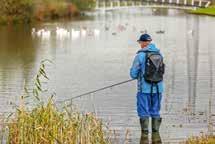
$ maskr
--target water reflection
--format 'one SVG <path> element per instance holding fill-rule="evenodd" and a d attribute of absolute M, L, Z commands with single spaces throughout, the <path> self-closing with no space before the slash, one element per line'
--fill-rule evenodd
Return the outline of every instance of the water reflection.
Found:
<path fill-rule="evenodd" d="M 208 47 L 208 53 L 209 57 L 208 55 L 209 66 L 210 72 L 209 71 L 210 77 L 210 93 L 208 101 L 208 133 L 211 135 L 215 134 L 214 133 L 214 117 L 215 115 L 212 113 L 214 113 L 213 109 L 214 111 L 214 106 L 215 106 L 213 102 L 214 98 L 214 74 L 213 70 L 214 72 L 214 67 L 213 63 L 214 59 L 213 57 L 214 53 L 213 49 L 214 49 L 213 47 L 214 43 L 212 43 L 212 37 L 209 37 L 208 42 L 207 42 L 209 46 Z M 211 32 L 209 26 L 207 30 L 209 31 L 210 35 L 214 34 Z"/>
<path fill-rule="evenodd" d="M 162 139 L 161 141 L 160 133 L 159 132 L 156 132 L 152 133 L 152 144 L 162 144 Z"/>
<path fill-rule="evenodd" d="M 149 138 L 148 134 L 142 133 L 141 132 L 140 144 L 149 144 Z"/>
<path fill-rule="evenodd" d="M 4 106 L 11 103 L 11 102 L 15 103 L 18 98 L 18 97 L 21 93 L 23 84 L 24 83 L 24 79 L 25 79 L 27 83 L 29 79 L 32 78 L 35 66 L 35 63 L 37 55 L 37 50 L 38 50 L 35 45 L 35 40 L 34 42 L 31 36 L 30 27 L 22 26 L 10 26 L 6 27 L 0 27 L 0 93 L 1 97 L 0 98 L 2 102 L 0 106 Z M 3 111 L 11 111 L 8 109 L 3 109 Z"/>
<path fill-rule="evenodd" d="M 188 85 L 188 107 L 189 111 L 193 114 L 195 114 L 195 110 L 197 91 L 197 81 L 198 73 L 199 55 L 199 17 L 190 17 L 188 16 L 189 21 L 187 21 L 187 26 L 188 34 L 191 35 L 191 36 L 187 38 L 186 42 L 187 46 L 186 45 L 187 53 L 187 67 Z"/>
<path fill-rule="evenodd" d="M 21 71 L 23 78 L 27 78 L 31 75 L 30 71 L 34 65 L 35 59 L 36 61 L 37 53 L 36 42 L 32 39 L 30 31 L 30 27 L 26 27 L 16 26 L 17 27 L 13 27 L 1 28 L 0 39 L 0 47 L 1 45 L 0 52 L 0 67 L 1 71 L 3 71 L 7 70 L 7 74 L 9 75 L 14 74 L 14 72 L 13 68 L 17 67 L 16 68 L 16 70 Z M 4 82 L 6 81 L 2 81 L 0 82 Z"/>
<path fill-rule="evenodd" d="M 52 37 L 50 36 L 56 36 L 56 38 L 60 40 L 72 38 L 70 39 L 75 40 L 82 38 L 86 38 L 88 36 L 95 37 L 99 37 L 100 35 L 100 30 L 95 28 L 94 29 L 90 28 L 83 27 L 85 28 L 79 27 L 81 28 L 75 29 L 74 28 L 68 29 L 64 28 L 56 27 L 56 30 L 52 30 L 40 29 L 36 30 L 36 28 L 32 28 L 32 37 L 42 38 L 40 39 L 44 40 L 48 40 Z"/>
<path fill-rule="evenodd" d="M 162 144 L 162 140 L 159 132 L 152 132 L 151 136 L 147 134 L 143 133 L 141 133 L 140 144 L 149 144 L 150 141 L 151 143 L 152 144 Z"/>

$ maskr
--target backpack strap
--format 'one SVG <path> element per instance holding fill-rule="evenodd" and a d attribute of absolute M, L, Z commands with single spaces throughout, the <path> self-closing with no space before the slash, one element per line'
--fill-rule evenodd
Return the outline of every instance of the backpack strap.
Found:
<path fill-rule="evenodd" d="M 151 84 L 151 89 L 150 93 L 151 103 L 150 101 L 151 105 L 150 103 L 151 107 L 153 107 L 153 103 L 152 99 L 153 95 L 153 89 L 154 83 Z"/>
<path fill-rule="evenodd" d="M 140 81 L 140 93 L 142 93 L 142 74 L 141 76 L 142 72 L 139 73 Z"/>
<path fill-rule="evenodd" d="M 149 103 L 151 103 L 151 107 L 153 107 L 153 103 L 152 99 L 153 95 L 153 88 L 155 84 L 156 86 L 157 95 L 158 99 L 159 107 L 160 109 L 160 96 L 158 83 L 152 83 L 151 86 L 151 90 L 150 94 L 151 98 L 151 102 Z"/>
<path fill-rule="evenodd" d="M 158 101 L 158 106 L 160 110 L 160 96 L 158 82 L 156 85 L 157 89 L 157 93 Z"/>

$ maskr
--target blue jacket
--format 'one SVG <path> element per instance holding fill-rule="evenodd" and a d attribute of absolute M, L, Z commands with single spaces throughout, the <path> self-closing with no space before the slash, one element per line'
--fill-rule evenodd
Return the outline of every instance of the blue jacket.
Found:
<path fill-rule="evenodd" d="M 138 80 L 137 84 L 138 90 L 138 92 L 147 93 L 151 93 L 151 84 L 148 83 L 144 80 L 143 75 L 145 72 L 145 59 L 146 53 L 143 52 L 146 51 L 156 51 L 160 52 L 160 51 L 155 45 L 151 43 L 145 48 L 139 49 L 135 57 L 131 68 L 130 69 L 130 74 L 131 78 L 136 79 Z M 163 81 L 162 81 L 158 83 L 159 93 L 162 93 L 164 90 Z M 157 93 L 157 88 L 155 85 L 153 88 L 153 93 Z M 142 75 L 141 73 L 142 70 Z"/>

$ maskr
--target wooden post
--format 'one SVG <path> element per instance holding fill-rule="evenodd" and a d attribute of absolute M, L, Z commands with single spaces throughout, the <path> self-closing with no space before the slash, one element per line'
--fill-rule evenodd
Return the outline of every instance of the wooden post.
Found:
<path fill-rule="evenodd" d="M 192 0 L 192 1 L 191 5 L 194 6 L 194 0 Z"/>
<path fill-rule="evenodd" d="M 96 3 L 96 9 L 100 8 L 99 7 L 99 0 L 97 0 Z"/>
<path fill-rule="evenodd" d="M 211 2 L 209 1 L 208 1 L 205 6 L 207 8 L 209 6 Z"/>
<path fill-rule="evenodd" d="M 199 0 L 199 7 L 201 7 L 202 3 L 202 2 L 203 1 Z"/>
<path fill-rule="evenodd" d="M 103 5 L 105 9 L 106 7 L 106 0 L 103 2 Z"/>
<path fill-rule="evenodd" d="M 120 6 L 120 1 L 116 2 L 119 4 L 117 4 L 119 8 Z"/>
<path fill-rule="evenodd" d="M 113 1 L 109 1 L 110 5 L 110 8 L 113 8 Z"/>
<path fill-rule="evenodd" d="M 179 0 L 177 0 L 177 2 L 175 3 L 179 4 Z"/>

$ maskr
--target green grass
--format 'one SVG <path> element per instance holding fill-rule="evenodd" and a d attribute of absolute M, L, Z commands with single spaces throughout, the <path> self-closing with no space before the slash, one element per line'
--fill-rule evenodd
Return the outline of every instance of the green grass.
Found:
<path fill-rule="evenodd" d="M 215 6 L 211 6 L 213 7 L 203 8 L 199 8 L 195 10 L 188 11 L 188 12 L 193 14 L 204 15 L 215 16 Z"/>

